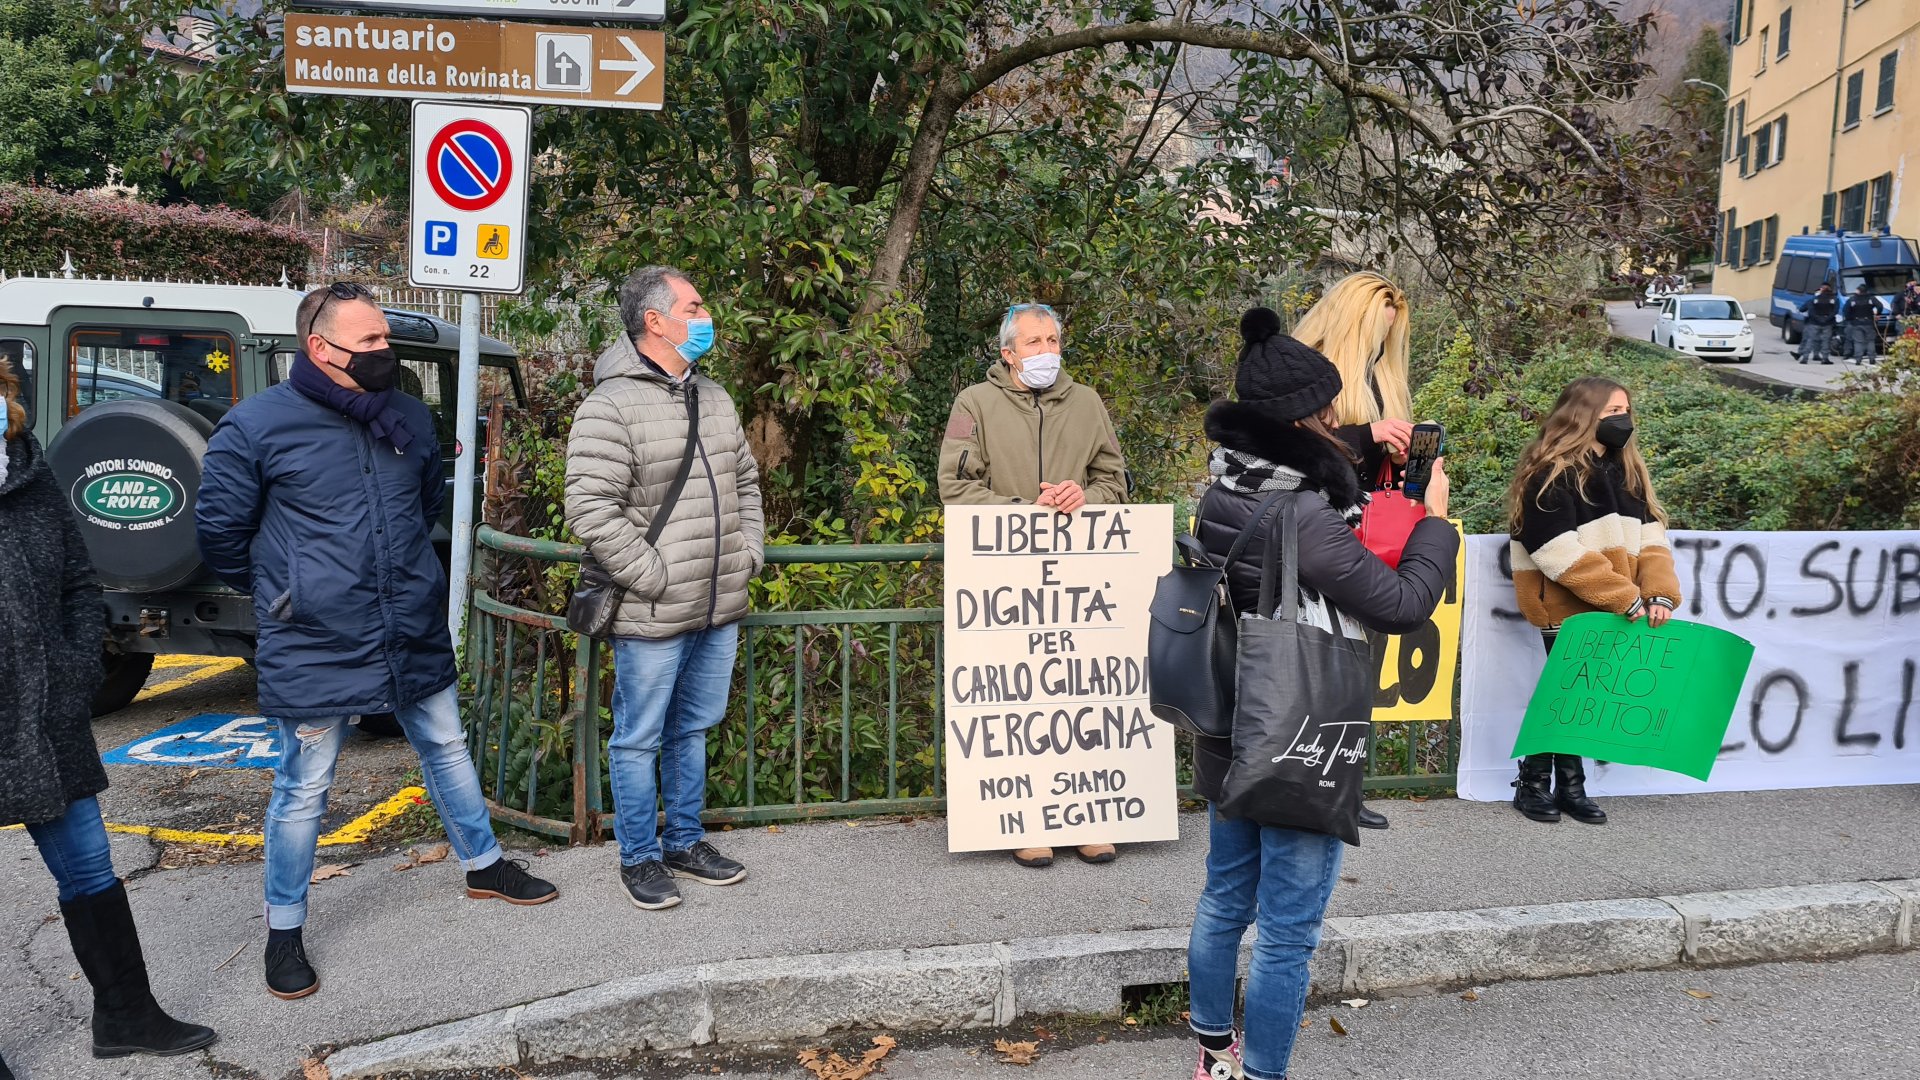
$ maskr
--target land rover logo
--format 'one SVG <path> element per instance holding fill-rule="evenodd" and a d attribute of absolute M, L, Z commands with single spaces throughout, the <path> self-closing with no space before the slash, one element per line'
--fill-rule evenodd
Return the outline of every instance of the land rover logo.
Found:
<path fill-rule="evenodd" d="M 76 511 L 86 520 L 95 526 L 118 531 L 139 531 L 163 526 L 177 516 L 185 504 L 185 494 L 170 467 L 141 459 L 122 458 L 97 462 L 86 469 L 72 489 L 72 502 Z"/>

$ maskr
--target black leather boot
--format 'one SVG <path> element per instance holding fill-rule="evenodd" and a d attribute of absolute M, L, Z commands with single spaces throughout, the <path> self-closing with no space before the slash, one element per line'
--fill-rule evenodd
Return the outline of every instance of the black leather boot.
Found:
<path fill-rule="evenodd" d="M 1583 760 L 1578 755 L 1553 755 L 1553 769 L 1555 780 L 1554 804 L 1569 817 L 1586 824 L 1606 824 L 1607 815 L 1586 793 L 1584 787 L 1585 778 Z"/>
<path fill-rule="evenodd" d="M 211 1028 L 179 1022 L 163 1011 L 152 996 L 142 950 L 123 883 L 117 883 L 108 890 L 59 904 L 75 954 L 95 993 L 92 1019 L 93 1055 L 97 1058 L 121 1057 L 136 1053 L 170 1056 L 190 1053 L 212 1044 L 218 1036 Z"/>
<path fill-rule="evenodd" d="M 1561 819 L 1561 812 L 1555 805 L 1551 789 L 1554 756 L 1549 754 L 1534 754 L 1520 759 L 1518 778 L 1511 784 L 1517 790 L 1513 800 L 1513 807 L 1529 819 L 1553 824 Z"/>
<path fill-rule="evenodd" d="M 1384 830 L 1390 828 L 1390 821 L 1386 816 L 1375 811 L 1362 804 L 1357 815 L 1357 824 L 1363 828 L 1378 830 Z"/>

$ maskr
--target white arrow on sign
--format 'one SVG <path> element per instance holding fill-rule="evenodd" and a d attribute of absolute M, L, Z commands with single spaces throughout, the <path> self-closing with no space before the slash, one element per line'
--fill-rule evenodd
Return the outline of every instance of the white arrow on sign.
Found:
<path fill-rule="evenodd" d="M 632 73 L 625 83 L 614 92 L 618 96 L 625 96 L 631 94 L 645 77 L 653 71 L 655 65 L 643 53 L 631 38 L 621 34 L 617 39 L 630 55 L 631 60 L 601 60 L 599 66 L 601 70 L 614 71 L 626 71 Z"/>

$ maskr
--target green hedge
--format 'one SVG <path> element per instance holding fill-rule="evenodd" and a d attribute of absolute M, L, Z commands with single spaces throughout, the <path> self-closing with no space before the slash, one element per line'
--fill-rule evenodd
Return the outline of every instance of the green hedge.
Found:
<path fill-rule="evenodd" d="M 57 273 L 70 251 L 76 273 L 111 277 L 188 279 L 259 284 L 276 283 L 284 271 L 295 284 L 302 283 L 316 250 L 311 240 L 291 227 L 275 225 L 226 208 L 205 209 L 190 205 L 159 206 L 108 193 L 69 194 L 15 185 L 0 185 L 0 270 L 12 275 Z"/>
<path fill-rule="evenodd" d="M 1656 488 L 1677 528 L 1712 530 L 1898 529 L 1920 527 L 1920 377 L 1920 338 L 1903 339 L 1883 366 L 1847 377 L 1840 390 L 1809 400 L 1782 400 L 1724 384 L 1697 362 L 1646 344 L 1577 333 L 1544 348 L 1523 364 L 1489 362 L 1478 356 L 1464 334 L 1455 339 L 1416 398 L 1416 414 L 1444 423 L 1449 433 L 1448 471 L 1453 483 L 1452 511 L 1473 532 L 1505 532 L 1503 497 L 1515 463 L 1565 383 L 1584 374 L 1605 375 L 1629 387 Z"/>

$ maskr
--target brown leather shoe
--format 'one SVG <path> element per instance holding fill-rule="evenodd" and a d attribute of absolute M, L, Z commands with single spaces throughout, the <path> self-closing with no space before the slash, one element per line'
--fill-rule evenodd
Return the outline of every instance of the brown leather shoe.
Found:
<path fill-rule="evenodd" d="M 1053 860 L 1053 850 L 1049 847 L 1019 848 L 1012 853 L 1016 862 L 1023 866 L 1035 868 L 1042 868 L 1050 866 Z"/>
<path fill-rule="evenodd" d="M 1092 864 L 1102 864 L 1112 862 L 1116 858 L 1117 852 L 1115 846 L 1111 844 L 1083 845 L 1077 849 L 1078 856 L 1082 861 Z"/>

